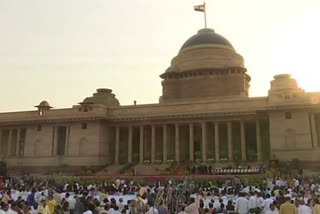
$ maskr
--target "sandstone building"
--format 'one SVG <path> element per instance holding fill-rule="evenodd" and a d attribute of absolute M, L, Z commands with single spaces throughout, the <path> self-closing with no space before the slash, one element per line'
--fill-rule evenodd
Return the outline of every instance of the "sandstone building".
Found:
<path fill-rule="evenodd" d="M 320 161 L 320 112 L 319 105 L 320 93 L 307 93 L 299 88 L 296 81 L 286 74 L 277 75 L 271 82 L 271 86 L 267 97 L 248 97 L 250 78 L 244 65 L 243 59 L 226 39 L 210 29 L 202 29 L 183 44 L 177 56 L 172 59 L 170 67 L 160 76 L 162 80 L 163 92 L 158 104 L 121 106 L 111 89 L 98 89 L 96 93 L 69 109 L 53 109 L 46 100 L 36 106 L 38 110 L 0 114 L 0 152 L 3 159 L 10 166 L 59 166 L 65 164 L 72 166 L 116 164 L 124 164 L 130 162 L 142 163 L 146 161 L 155 162 L 173 160 L 180 162 L 194 161 L 198 159 L 203 161 L 214 160 L 218 162 L 222 160 L 235 161 L 267 161 L 271 159 L 290 160 L 295 157 L 305 161 Z"/>

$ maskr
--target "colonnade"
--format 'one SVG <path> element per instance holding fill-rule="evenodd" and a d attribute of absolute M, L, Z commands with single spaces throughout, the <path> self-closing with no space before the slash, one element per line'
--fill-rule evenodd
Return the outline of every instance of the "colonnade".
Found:
<path fill-rule="evenodd" d="M 180 142 L 180 129 L 181 123 L 174 123 L 174 128 L 175 132 L 174 137 L 174 147 L 175 161 L 180 162 L 180 144 L 184 143 L 187 147 L 189 143 L 189 160 L 193 163 L 195 157 L 194 144 L 194 129 L 195 123 L 191 122 L 187 124 L 185 123 L 182 125 L 188 125 L 189 129 L 189 142 Z M 228 161 L 234 161 L 233 150 L 233 144 L 232 121 L 214 121 L 214 141 L 215 161 L 220 161 L 219 123 L 227 123 L 227 135 Z M 168 124 L 152 124 L 151 127 L 151 163 L 156 162 L 156 127 L 162 126 L 163 133 L 162 142 L 162 162 L 166 162 L 168 159 Z M 207 137 L 208 131 L 207 126 L 209 121 L 200 121 L 201 133 L 201 158 L 203 162 L 207 162 L 207 147 L 209 142 Z M 244 120 L 239 120 L 240 126 L 241 160 L 246 162 L 247 156 L 245 122 Z M 257 160 L 262 161 L 261 148 L 261 135 L 260 120 L 255 120 L 256 140 Z M 130 125 L 126 127 L 128 130 L 128 140 L 127 144 L 128 148 L 128 163 L 133 162 L 133 127 L 138 127 L 136 126 Z M 144 139 L 145 125 L 139 125 L 139 162 L 144 163 Z M 115 126 L 115 148 L 114 163 L 119 165 L 120 141 L 120 126 Z"/>
<path fill-rule="evenodd" d="M 310 115 L 311 129 L 311 136 L 313 147 L 314 148 L 318 148 L 319 146 L 319 141 L 317 131 L 316 121 L 315 117 L 316 115 L 315 113 L 311 113 Z"/>
<path fill-rule="evenodd" d="M 0 149 L 2 154 L 6 155 L 7 156 L 21 156 L 21 152 L 23 145 L 21 145 L 21 133 L 20 135 L 21 129 L 19 128 L 8 128 L 10 129 L 6 129 L 0 130 L 0 136 L 1 148 Z M 7 136 L 7 138 L 3 137 L 6 136 Z"/>

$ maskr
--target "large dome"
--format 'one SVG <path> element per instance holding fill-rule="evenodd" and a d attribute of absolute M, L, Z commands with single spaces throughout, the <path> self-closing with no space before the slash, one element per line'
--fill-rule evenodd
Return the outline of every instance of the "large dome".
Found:
<path fill-rule="evenodd" d="M 198 31 L 198 33 L 187 40 L 183 45 L 180 50 L 180 52 L 185 49 L 191 47 L 201 45 L 221 45 L 229 47 L 233 49 L 233 47 L 231 43 L 226 39 L 222 36 L 218 34 L 212 29 L 205 28 Z"/>
<path fill-rule="evenodd" d="M 198 33 L 190 38 L 184 43 L 179 52 L 171 61 L 170 67 L 162 74 L 159 76 L 162 78 L 163 94 L 161 98 L 161 102 L 168 102 L 189 99 L 194 99 L 213 98 L 225 96 L 235 96 L 248 97 L 248 93 L 250 78 L 250 76 L 246 74 L 246 70 L 242 56 L 237 53 L 229 41 L 220 35 L 215 33 L 213 29 L 200 29 Z"/>

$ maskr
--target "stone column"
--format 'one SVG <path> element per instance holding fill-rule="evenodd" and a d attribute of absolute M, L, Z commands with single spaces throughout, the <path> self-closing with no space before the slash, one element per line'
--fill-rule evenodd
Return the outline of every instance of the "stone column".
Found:
<path fill-rule="evenodd" d="M 180 162 L 180 144 L 179 140 L 180 142 L 179 131 L 179 124 L 176 123 L 175 126 L 175 158 L 176 162 Z"/>
<path fill-rule="evenodd" d="M 155 161 L 156 143 L 155 127 L 155 125 L 152 125 L 151 128 L 151 162 L 154 163 Z"/>
<path fill-rule="evenodd" d="M 69 147 L 70 133 L 70 126 L 66 126 L 66 136 L 65 147 L 65 151 L 64 155 L 68 155 L 69 151 Z"/>
<path fill-rule="evenodd" d="M 313 113 L 311 113 L 311 124 L 312 138 L 313 146 L 314 148 L 318 148 L 318 139 L 316 125 L 315 118 L 315 114 Z"/>
<path fill-rule="evenodd" d="M 16 150 L 16 156 L 19 156 L 20 152 L 18 151 L 20 151 L 20 147 L 21 135 L 20 137 L 21 130 L 19 127 L 17 130 L 17 135 Z"/>
<path fill-rule="evenodd" d="M 8 144 L 7 150 L 8 148 L 7 152 L 7 156 L 11 156 L 11 152 L 12 142 L 12 136 L 13 130 L 11 129 L 9 129 L 9 133 L 8 142 L 7 146 Z"/>
<path fill-rule="evenodd" d="M 242 119 L 240 122 L 241 136 L 241 157 L 242 161 L 246 161 L 246 149 L 245 134 L 245 123 Z"/>
<path fill-rule="evenodd" d="M 228 134 L 228 159 L 229 161 L 233 161 L 233 151 L 232 136 L 232 122 L 230 121 L 228 121 L 227 126 L 228 132 L 227 130 Z"/>
<path fill-rule="evenodd" d="M 167 126 L 165 123 L 163 126 L 163 163 L 166 163 L 167 159 Z"/>
<path fill-rule="evenodd" d="M 58 126 L 55 126 L 53 131 L 54 135 L 54 137 L 53 142 L 54 140 L 53 145 L 53 156 L 56 156 L 57 154 L 58 140 Z"/>
<path fill-rule="evenodd" d="M 118 127 L 116 127 L 116 131 L 115 142 L 115 164 L 119 164 L 119 151 L 120 147 L 119 149 L 120 145 L 120 128 Z"/>
<path fill-rule="evenodd" d="M 214 127 L 215 125 L 215 158 L 216 162 L 219 162 L 220 160 L 220 156 L 219 141 L 219 126 L 218 122 L 215 122 Z"/>
<path fill-rule="evenodd" d="M 144 160 L 144 153 L 143 155 L 144 149 L 144 126 L 140 126 L 140 137 L 139 152 L 139 160 L 140 164 L 142 164 Z"/>
<path fill-rule="evenodd" d="M 260 125 L 260 121 L 258 120 L 256 120 L 256 134 L 257 150 L 257 160 L 260 161 L 262 160 L 261 155 L 261 134 Z"/>
<path fill-rule="evenodd" d="M 130 126 L 128 128 L 128 163 L 131 163 L 132 161 L 132 148 L 133 132 L 133 128 L 134 127 Z"/>
<path fill-rule="evenodd" d="M 206 162 L 207 158 L 206 156 L 207 148 L 206 150 L 207 144 L 207 132 L 206 128 L 207 130 L 206 122 L 202 122 L 201 124 L 202 136 L 202 161 L 205 162 Z"/>
<path fill-rule="evenodd" d="M 194 134 L 193 123 L 190 123 L 189 126 L 189 149 L 190 161 L 193 162 L 194 162 Z"/>

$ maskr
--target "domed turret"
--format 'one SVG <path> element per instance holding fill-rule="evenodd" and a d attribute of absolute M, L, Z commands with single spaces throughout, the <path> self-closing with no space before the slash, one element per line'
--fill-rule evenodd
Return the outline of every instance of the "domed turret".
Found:
<path fill-rule="evenodd" d="M 275 76 L 274 75 L 274 80 L 271 81 L 271 87 L 269 91 L 269 103 L 273 104 L 277 104 L 282 103 L 286 104 L 299 101 L 300 102 L 301 102 L 305 99 L 306 99 L 305 93 L 303 89 L 299 88 L 297 81 L 288 74 L 280 74 Z"/>
<path fill-rule="evenodd" d="M 247 97 L 248 93 L 250 77 L 246 73 L 242 56 L 237 54 L 230 42 L 222 36 L 216 33 L 211 29 L 200 29 L 198 33 L 187 40 L 182 46 L 177 56 L 172 59 L 170 67 L 160 77 L 164 79 L 162 83 L 163 87 L 163 94 L 161 101 L 166 101 L 186 99 L 211 98 L 226 96 L 242 96 Z"/>
<path fill-rule="evenodd" d="M 47 101 L 43 101 L 37 106 L 36 107 L 48 108 L 48 109 L 52 108 Z"/>
<path fill-rule="evenodd" d="M 110 107 L 119 106 L 119 101 L 116 99 L 115 94 L 113 94 L 111 89 L 101 88 L 99 89 L 97 89 L 97 93 L 94 93 L 92 97 L 88 97 L 84 99 L 84 101 L 79 104 L 85 105 L 88 104 L 101 104 L 107 106 L 105 107 Z"/>
<path fill-rule="evenodd" d="M 38 111 L 39 115 L 43 115 L 43 112 L 46 111 L 50 110 L 50 109 L 54 107 L 50 106 L 48 102 L 47 101 L 43 101 L 38 105 L 34 107 L 38 108 Z"/>

